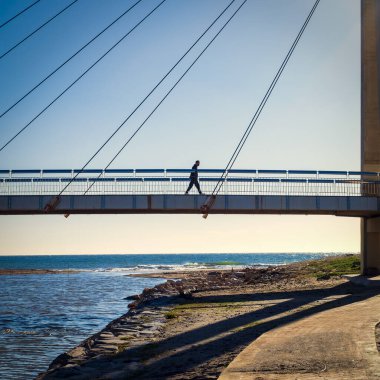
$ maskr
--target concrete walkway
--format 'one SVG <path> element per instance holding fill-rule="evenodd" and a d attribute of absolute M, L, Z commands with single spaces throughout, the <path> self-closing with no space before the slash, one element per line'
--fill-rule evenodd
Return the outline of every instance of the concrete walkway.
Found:
<path fill-rule="evenodd" d="M 270 331 L 262 335 L 239 354 L 221 374 L 219 380 L 311 380 L 318 379 L 337 380 L 371 380 L 380 379 L 380 355 L 376 345 L 375 331 L 380 319 L 380 295 L 375 295 L 365 300 L 321 312 Z"/>

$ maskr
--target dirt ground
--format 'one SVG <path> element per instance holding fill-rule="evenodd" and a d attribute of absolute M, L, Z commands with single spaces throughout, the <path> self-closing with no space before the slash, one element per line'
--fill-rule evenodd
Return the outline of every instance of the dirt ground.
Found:
<path fill-rule="evenodd" d="M 184 300 L 182 304 L 175 307 L 169 315 L 165 329 L 156 337 L 145 353 L 143 364 L 131 378 L 142 379 L 216 379 L 227 365 L 249 344 L 264 333 L 273 329 L 319 312 L 357 301 L 368 296 L 363 290 L 341 279 L 335 279 L 322 282 L 311 279 L 296 283 L 288 282 L 262 286 L 247 286 L 218 291 L 196 293 L 191 300 Z"/>

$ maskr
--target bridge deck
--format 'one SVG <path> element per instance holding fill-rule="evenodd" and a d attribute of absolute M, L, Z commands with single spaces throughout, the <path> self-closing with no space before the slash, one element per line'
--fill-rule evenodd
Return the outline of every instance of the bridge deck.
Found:
<path fill-rule="evenodd" d="M 267 195 L 222 195 L 217 197 L 216 202 L 209 214 L 306 214 L 363 217 L 380 216 L 380 198 L 374 197 L 340 196 L 289 196 Z M 57 207 L 48 213 L 55 214 L 131 214 L 201 214 L 200 208 L 207 199 L 207 195 L 75 195 L 63 195 Z M 16 215 L 21 214 L 45 214 L 44 207 L 52 200 L 52 196 L 44 195 L 24 195 L 19 196 L 0 196 L 0 214 Z"/>
<path fill-rule="evenodd" d="M 0 170 L 0 214 L 45 214 L 44 209 L 57 195 L 62 193 L 59 204 L 49 213 L 84 213 L 88 214 L 121 213 L 158 213 L 179 214 L 200 213 L 200 208 L 207 200 L 207 196 L 183 195 L 189 183 L 190 169 L 117 169 L 107 170 L 87 169 L 83 171 L 62 169 L 58 170 L 32 170 Z M 321 214 L 356 216 L 379 216 L 380 206 L 380 173 L 360 172 L 300 170 L 262 170 L 234 169 L 229 172 L 227 177 L 222 179 L 221 187 L 215 204 L 209 213 L 240 214 Z M 212 194 L 223 173 L 223 169 L 199 169 L 199 180 L 203 193 Z"/>

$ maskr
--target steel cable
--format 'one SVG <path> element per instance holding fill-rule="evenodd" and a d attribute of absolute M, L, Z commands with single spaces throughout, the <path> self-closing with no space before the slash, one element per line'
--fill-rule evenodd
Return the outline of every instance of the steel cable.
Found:
<path fill-rule="evenodd" d="M 248 0 L 245 0 L 237 10 L 230 18 L 225 25 L 221 28 L 217 34 L 211 41 L 203 50 L 188 68 L 181 76 L 151 112 L 144 120 L 137 129 L 132 135 L 114 156 L 104 169 L 107 170 L 110 166 L 120 154 L 129 143 L 136 135 L 150 118 L 166 99 L 169 95 L 180 82 L 186 75 L 198 60 L 227 25 L 244 4 Z M 234 2 L 236 0 L 233 0 L 222 12 L 196 41 L 164 77 L 157 85 L 148 95 L 149 96 L 158 86 L 173 70 L 188 53 L 199 41 L 216 22 Z M 128 116 L 119 127 L 119 129 L 127 122 L 132 115 L 137 109 L 137 108 Z M 95 182 L 93 181 L 84 194 L 84 195 L 91 189 Z M 86 165 L 82 170 L 91 162 L 89 160 Z M 101 173 L 100 175 L 96 178 L 100 178 Z M 140 103 L 139 107 L 143 103 Z M 148 98 L 146 97 L 144 101 Z"/>
<path fill-rule="evenodd" d="M 38 3 L 41 0 L 38 0 L 36 1 L 21 11 L 17 13 L 17 14 L 6 21 L 0 25 L 0 29 L 19 16 Z"/>
<path fill-rule="evenodd" d="M 321 0 L 316 0 L 313 6 L 292 45 L 282 63 L 268 89 L 255 113 L 250 122 L 225 168 L 211 195 L 209 197 L 205 204 L 201 207 L 201 211 L 204 213 L 203 217 L 207 218 L 208 213 L 214 204 L 216 199 L 216 197 L 224 183 L 224 182 L 228 175 L 229 170 L 231 170 L 251 132 L 270 96 L 285 68 L 287 64 L 306 28 L 318 5 Z"/>
<path fill-rule="evenodd" d="M 28 39 L 57 17 L 77 2 L 79 0 L 74 0 L 64 8 L 44 23 L 37 28 L 16 44 L 10 48 L 4 53 L 0 56 L 0 60 Z"/>
<path fill-rule="evenodd" d="M 139 0 L 131 6 L 113 21 L 105 28 L 84 45 L 72 55 L 59 66 L 55 69 L 24 95 L 20 98 L 3 112 L 0 116 L 0 118 L 2 117 L 15 107 L 18 104 L 35 90 L 58 71 L 76 56 L 100 36 L 124 16 L 143 0 Z"/>
<path fill-rule="evenodd" d="M 175 83 L 160 101 L 146 118 L 135 131 L 132 135 L 121 148 L 114 156 L 108 164 L 104 170 L 106 170 L 114 161 L 130 142 L 142 128 L 150 118 L 166 99 L 175 88 L 182 80 L 200 58 L 212 44 L 221 33 L 235 16 L 247 1 L 248 0 L 244 0 L 241 4 L 228 19 L 218 31 L 215 35 L 202 51 L 198 55 L 191 64 Z M 78 171 L 78 173 L 72 179 L 63 189 L 57 196 L 58 199 L 63 193 L 75 179 L 87 166 L 92 160 L 98 152 Z M 222 15 L 235 0 L 233 0 L 218 18 Z M 218 20 L 216 19 L 210 26 L 202 35 L 204 35 L 209 28 Z M 86 191 L 85 194 L 90 190 L 94 183 L 94 181 Z M 126 122 L 127 118 L 119 128 Z"/>
<path fill-rule="evenodd" d="M 246 2 L 248 0 L 244 0 L 243 2 L 213 38 L 206 46 L 192 63 L 171 88 L 146 118 L 140 125 L 132 135 L 114 156 L 104 169 L 107 170 L 124 149 L 137 134 L 142 128 L 145 124 L 171 93 L 191 69 L 209 47 L 238 12 L 241 8 Z M 85 194 L 91 189 L 95 182 L 95 180 L 89 187 L 84 194 Z M 98 178 L 101 176 L 99 174 Z"/>
<path fill-rule="evenodd" d="M 0 152 L 19 136 L 23 132 L 37 119 L 49 108 L 60 98 L 72 87 L 106 56 L 141 24 L 161 6 L 167 0 L 162 0 L 159 4 L 142 19 L 131 29 L 120 39 L 109 49 L 98 59 L 87 69 L 64 90 L 29 122 L 0 148 Z"/>

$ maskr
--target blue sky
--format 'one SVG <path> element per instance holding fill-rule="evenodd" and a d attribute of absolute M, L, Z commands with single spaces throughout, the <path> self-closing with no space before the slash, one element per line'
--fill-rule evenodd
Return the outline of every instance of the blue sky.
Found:
<path fill-rule="evenodd" d="M 306 0 L 249 0 L 240 12 L 112 166 L 116 168 L 188 168 L 196 158 L 201 160 L 203 168 L 224 167 L 314 2 Z M 360 0 L 322 0 L 236 164 L 237 168 L 280 169 L 317 169 L 356 170 L 360 168 Z M 218 0 L 167 0 L 157 11 L 0 154 L 0 167 L 8 169 L 25 168 L 80 168 L 94 152 L 230 1 Z M 330 250 L 357 251 L 359 246 L 359 220 L 328 217 L 214 217 L 205 224 L 195 216 L 72 216 L 67 220 L 57 217 L 0 217 L 2 241 L 1 253 L 51 252 L 76 253 L 99 250 L 104 241 L 112 241 L 110 252 L 225 251 L 275 251 Z M 127 8 L 133 1 L 80 0 L 62 15 L 0 61 L 1 88 L 0 95 L 0 110 L 4 110 Z M 136 23 L 158 4 L 159 0 L 143 0 L 138 6 L 34 93 L 0 120 L 0 143 L 4 142 L 22 127 Z M 210 39 L 206 38 L 130 121 L 90 166 L 102 169 Z M 1 54 L 71 1 L 41 0 L 38 4 L 0 30 Z M 32 2 L 0 0 L 0 24 Z M 48 243 L 40 243 L 47 230 L 55 237 Z M 188 230 L 195 231 L 197 242 L 189 245 Z M 153 242 L 143 242 L 140 238 L 149 229 Z M 283 244 L 274 244 L 268 236 L 270 230 Z M 295 238 L 289 238 L 290 227 L 301 231 Z M 213 233 L 227 236 L 218 246 Z M 264 233 L 254 239 L 248 227 Z M 103 231 L 104 236 L 94 240 L 94 230 Z M 22 235 L 24 242 L 14 242 L 15 235 Z M 228 238 L 232 228 L 238 236 Z M 67 243 L 67 236 L 72 236 L 73 242 Z M 134 234 L 124 232 L 129 228 Z"/>

